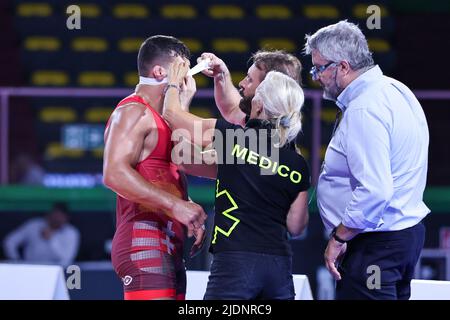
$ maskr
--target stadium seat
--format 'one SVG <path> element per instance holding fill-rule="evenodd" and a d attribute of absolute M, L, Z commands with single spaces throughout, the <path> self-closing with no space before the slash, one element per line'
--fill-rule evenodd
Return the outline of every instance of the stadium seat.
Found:
<path fill-rule="evenodd" d="M 74 39 L 73 38 L 71 46 L 74 51 L 87 52 L 87 51 L 94 52 L 103 52 L 107 50 L 108 48 L 108 44 L 107 40 L 102 38 L 96 37 L 79 37 Z"/>
<path fill-rule="evenodd" d="M 139 49 L 141 44 L 145 41 L 146 38 L 123 38 L 118 41 L 118 47 L 120 51 L 127 53 L 137 53 Z M 178 39 L 183 42 L 189 48 L 192 53 L 199 52 L 203 50 L 202 42 L 198 39 L 194 38 L 184 38 L 182 37 Z"/>
<path fill-rule="evenodd" d="M 369 4 L 355 4 L 357 5 L 353 6 L 352 11 L 354 17 L 360 19 L 367 19 L 369 15 L 369 13 L 367 13 L 367 8 L 371 5 Z M 376 5 L 380 8 L 381 18 L 385 18 L 385 17 L 389 16 L 389 12 L 385 6 L 381 5 Z"/>
<path fill-rule="evenodd" d="M 58 51 L 61 47 L 61 42 L 58 38 L 49 36 L 30 36 L 26 38 L 25 37 L 24 45 L 25 49 L 29 51 Z"/>
<path fill-rule="evenodd" d="M 179 38 L 180 42 L 181 41 L 190 49 L 191 53 L 195 53 L 199 52 L 203 50 L 203 46 L 201 41 L 199 40 L 201 39 L 189 38 Z"/>
<path fill-rule="evenodd" d="M 84 119 L 89 122 L 99 123 L 106 123 L 108 120 L 114 108 L 110 107 L 92 107 L 88 109 L 87 109 L 84 114 Z"/>
<path fill-rule="evenodd" d="M 63 106 L 49 106 L 41 109 L 39 113 L 39 118 L 41 122 L 48 123 L 53 123 L 58 122 L 62 123 L 69 122 L 74 122 L 77 118 L 77 114 L 75 110 L 69 107 Z"/>
<path fill-rule="evenodd" d="M 323 108 L 321 112 L 321 120 L 326 123 L 328 124 L 332 124 L 335 122 L 336 116 L 336 110 L 331 108 Z"/>
<path fill-rule="evenodd" d="M 100 16 L 102 12 L 100 7 L 96 4 L 92 3 L 79 3 L 81 4 L 77 4 L 80 8 L 81 14 L 83 18 L 96 18 Z"/>
<path fill-rule="evenodd" d="M 321 145 L 320 150 L 320 157 L 322 161 L 325 157 L 325 154 L 328 147 L 328 145 Z"/>
<path fill-rule="evenodd" d="M 304 147 L 300 147 L 300 151 L 302 156 L 307 160 L 309 160 L 310 155 L 310 151 L 309 149 Z"/>
<path fill-rule="evenodd" d="M 307 5 L 303 8 L 303 12 L 306 17 L 310 19 L 338 19 L 340 15 L 339 10 L 335 7 L 331 5 Z"/>
<path fill-rule="evenodd" d="M 78 149 L 68 149 L 63 146 L 60 142 L 52 142 L 48 143 L 45 150 L 45 154 L 46 158 L 50 159 L 61 158 L 80 158 L 84 156 L 84 150 Z"/>
<path fill-rule="evenodd" d="M 78 79 L 78 83 L 82 86 L 113 86 L 115 83 L 115 77 L 111 72 L 105 71 L 84 71 L 79 74 Z"/>
<path fill-rule="evenodd" d="M 256 9 L 256 15 L 261 19 L 289 19 L 293 16 L 292 12 L 289 7 L 282 5 L 259 5 Z"/>
<path fill-rule="evenodd" d="M 202 106 L 192 106 L 194 107 L 190 107 L 190 112 L 200 117 L 205 118 L 210 118 L 214 117 L 214 115 L 210 108 Z"/>
<path fill-rule="evenodd" d="M 259 47 L 262 48 L 271 49 L 275 49 L 284 50 L 288 52 L 294 52 L 297 48 L 295 42 L 289 39 L 285 38 L 264 38 L 259 40 Z"/>
<path fill-rule="evenodd" d="M 137 85 L 139 81 L 138 75 L 137 71 L 128 71 L 130 72 L 126 72 L 123 79 L 124 85 L 128 87 L 133 87 Z"/>
<path fill-rule="evenodd" d="M 374 52 L 382 53 L 389 52 L 391 49 L 391 47 L 388 41 L 384 39 L 376 38 L 370 38 L 366 41 L 368 41 L 369 49 Z"/>
<path fill-rule="evenodd" d="M 212 46 L 213 50 L 219 53 L 223 53 L 234 52 L 241 53 L 248 52 L 250 48 L 250 47 L 246 40 L 238 38 L 217 38 L 212 40 Z"/>
<path fill-rule="evenodd" d="M 103 160 L 103 156 L 104 148 L 97 148 L 92 150 L 91 151 L 91 155 L 95 158 Z"/>
<path fill-rule="evenodd" d="M 23 17 L 47 17 L 51 16 L 53 11 L 51 6 L 47 3 L 33 3 L 29 2 L 31 3 L 22 3 L 17 6 L 17 15 Z"/>
<path fill-rule="evenodd" d="M 131 4 L 121 3 L 123 4 L 118 4 L 114 6 L 113 11 L 113 16 L 120 19 L 144 19 L 149 17 L 150 13 L 147 7 L 143 4 Z"/>
<path fill-rule="evenodd" d="M 194 76 L 194 80 L 195 78 L 197 88 L 205 88 L 209 87 L 210 83 L 210 78 L 202 74 L 198 74 Z"/>
<path fill-rule="evenodd" d="M 321 87 L 319 82 L 317 81 L 312 80 L 311 76 L 308 72 L 307 78 L 305 79 L 307 79 L 308 87 L 315 89 L 320 89 Z"/>
<path fill-rule="evenodd" d="M 179 4 L 175 5 L 166 5 L 161 8 L 161 16 L 167 19 L 194 19 L 198 17 L 197 12 L 194 6 L 183 4 L 184 5 Z"/>
<path fill-rule="evenodd" d="M 146 38 L 123 38 L 118 41 L 118 46 L 119 50 L 126 53 L 135 52 L 137 53 L 141 45 L 145 39 Z"/>
<path fill-rule="evenodd" d="M 244 10 L 240 7 L 236 5 L 228 5 L 222 4 L 220 5 L 214 5 L 210 6 L 208 12 L 209 12 L 209 16 L 214 19 L 242 19 L 244 16 Z"/>
<path fill-rule="evenodd" d="M 57 70 L 37 70 L 32 73 L 31 78 L 31 84 L 38 86 L 67 86 L 69 82 L 69 75 L 65 71 Z"/>
<path fill-rule="evenodd" d="M 246 72 L 238 71 L 230 71 L 230 76 L 231 74 L 232 81 L 235 86 L 238 86 L 239 82 L 245 78 L 247 74 Z"/>

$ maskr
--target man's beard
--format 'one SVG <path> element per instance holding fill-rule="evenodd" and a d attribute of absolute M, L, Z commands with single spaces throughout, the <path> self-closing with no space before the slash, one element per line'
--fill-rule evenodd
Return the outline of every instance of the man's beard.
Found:
<path fill-rule="evenodd" d="M 334 83 L 332 84 L 327 87 L 323 85 L 322 86 L 324 92 L 323 93 L 323 98 L 327 100 L 336 101 L 337 101 L 337 98 L 343 90 L 338 86 L 336 78 L 337 76 L 337 72 L 335 72 L 334 79 Z"/>
<path fill-rule="evenodd" d="M 252 107 L 252 100 L 254 96 L 245 97 L 241 89 L 239 92 L 242 98 L 241 99 L 239 103 L 239 107 L 241 111 L 245 113 L 246 115 L 250 116 Z"/>
<path fill-rule="evenodd" d="M 327 87 L 323 87 L 323 98 L 327 100 L 336 101 L 340 93 L 338 88 L 335 86 L 331 87 L 330 89 L 330 87 L 326 88 Z"/>

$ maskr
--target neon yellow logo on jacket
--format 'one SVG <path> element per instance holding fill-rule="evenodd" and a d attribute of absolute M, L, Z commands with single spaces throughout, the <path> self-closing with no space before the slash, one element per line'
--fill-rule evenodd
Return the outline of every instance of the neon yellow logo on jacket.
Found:
<path fill-rule="evenodd" d="M 217 240 L 217 236 L 219 232 L 220 233 L 227 237 L 231 236 L 230 235 L 238 224 L 239 224 L 240 220 L 233 216 L 228 213 L 230 212 L 237 209 L 238 207 L 236 203 L 232 197 L 227 190 L 223 190 L 219 192 L 219 179 L 217 179 L 216 192 L 216 198 L 217 198 L 223 195 L 226 195 L 228 199 L 231 203 L 232 205 L 233 206 L 226 210 L 221 213 L 222 214 L 231 220 L 234 221 L 233 225 L 230 227 L 228 231 L 223 230 L 223 229 L 218 226 L 215 226 L 212 244 L 215 244 Z"/>
<path fill-rule="evenodd" d="M 295 170 L 291 170 L 288 166 L 281 164 L 266 157 L 262 156 L 255 152 L 239 145 L 240 144 L 235 144 L 233 149 L 231 155 L 235 157 L 243 160 L 250 164 L 257 165 L 262 169 L 271 170 L 275 175 L 275 173 L 284 178 L 289 177 L 290 181 L 296 184 L 300 183 L 302 177 L 301 173 Z"/>

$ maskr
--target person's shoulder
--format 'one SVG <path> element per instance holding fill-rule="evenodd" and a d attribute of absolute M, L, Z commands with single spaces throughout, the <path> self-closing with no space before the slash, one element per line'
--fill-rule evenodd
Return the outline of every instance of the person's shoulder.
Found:
<path fill-rule="evenodd" d="M 309 168 L 308 164 L 306 160 L 303 155 L 298 153 L 299 152 L 293 151 L 295 154 L 296 161 L 297 161 L 300 166 L 304 167 Z"/>
<path fill-rule="evenodd" d="M 37 227 L 42 226 L 46 224 L 46 220 L 44 218 L 40 217 L 34 217 L 36 218 L 31 218 L 23 223 L 24 226 L 31 227 Z"/>
<path fill-rule="evenodd" d="M 146 105 L 138 101 L 130 101 L 130 102 L 120 105 L 113 111 L 112 116 L 117 115 L 115 116 L 122 115 L 129 116 L 138 115 L 142 115 L 149 112 L 146 111 L 149 111 Z"/>
<path fill-rule="evenodd" d="M 35 218 L 31 218 L 27 221 L 30 223 L 32 223 L 41 224 L 46 223 L 46 219 L 42 217 L 33 217 Z"/>
<path fill-rule="evenodd" d="M 351 113 L 354 112 L 359 112 L 373 108 L 377 108 L 381 104 L 383 103 L 386 87 L 387 82 L 385 80 L 385 76 L 381 76 L 376 78 L 369 81 L 365 81 L 352 88 L 348 88 L 352 90 L 351 97 L 350 101 L 349 101 L 345 112 Z"/>
<path fill-rule="evenodd" d="M 80 234 L 79 230 L 73 225 L 69 223 L 67 224 L 65 224 L 64 228 L 66 231 L 67 232 L 75 236 L 79 236 Z"/>
<path fill-rule="evenodd" d="M 305 157 L 300 153 L 295 150 L 292 150 L 293 153 L 297 160 L 301 162 L 299 163 L 305 164 L 307 163 Z"/>
<path fill-rule="evenodd" d="M 110 120 L 111 123 L 128 123 L 134 125 L 140 123 L 154 123 L 154 116 L 152 111 L 144 104 L 137 101 L 132 101 L 132 102 L 121 105 L 115 109 L 111 115 Z"/>
<path fill-rule="evenodd" d="M 399 90 L 410 90 L 406 85 L 399 81 L 385 75 L 383 75 L 369 82 L 368 82 L 355 98 L 350 102 L 349 106 L 352 106 L 352 110 L 361 109 L 366 109 L 377 108 L 381 105 L 386 104 L 386 101 L 390 99 L 394 93 L 394 95 L 399 94 Z"/>
<path fill-rule="evenodd" d="M 217 129 L 221 131 L 228 129 L 236 130 L 237 129 L 244 129 L 241 125 L 237 124 L 234 124 L 226 120 L 221 118 L 222 119 L 217 119 L 216 124 L 216 129 Z"/>
<path fill-rule="evenodd" d="M 309 166 L 305 158 L 295 150 L 291 149 L 285 151 L 288 156 L 285 163 L 288 167 L 291 175 L 300 178 L 295 182 L 298 187 L 298 191 L 302 191 L 306 190 L 310 187 L 311 181 L 311 175 Z"/>
<path fill-rule="evenodd" d="M 309 166 L 306 160 L 303 155 L 296 151 L 295 149 L 290 148 L 285 151 L 287 155 L 289 158 L 289 162 L 294 165 L 295 168 L 304 172 L 309 173 Z"/>

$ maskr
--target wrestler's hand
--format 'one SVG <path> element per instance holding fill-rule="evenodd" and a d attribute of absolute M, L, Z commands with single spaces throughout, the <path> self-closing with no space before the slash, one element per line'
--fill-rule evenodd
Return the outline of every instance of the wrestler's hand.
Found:
<path fill-rule="evenodd" d="M 200 57 L 197 59 L 197 63 L 198 62 L 204 59 L 208 58 L 210 59 L 209 68 L 202 71 L 203 74 L 209 77 L 215 77 L 220 75 L 224 73 L 229 75 L 229 71 L 228 68 L 224 62 L 222 60 L 212 53 L 205 52 L 207 53 L 202 53 Z"/>
<path fill-rule="evenodd" d="M 192 237 L 196 229 L 202 228 L 202 224 L 203 226 L 207 217 L 207 216 L 202 207 L 194 202 L 188 201 L 180 200 L 175 202 L 172 208 L 172 213 L 173 217 L 187 227 L 188 233 L 188 237 Z"/>
<path fill-rule="evenodd" d="M 192 100 L 192 99 L 196 92 L 196 84 L 195 79 L 191 76 L 186 76 L 183 80 L 181 87 L 180 94 L 180 98 L 181 106 L 184 111 L 189 111 L 189 106 Z"/>
<path fill-rule="evenodd" d="M 203 246 L 204 242 L 206 238 L 206 229 L 204 223 L 200 228 L 194 229 L 194 236 L 196 240 L 195 241 L 190 251 L 190 257 L 192 258 L 196 256 L 201 250 Z"/>
<path fill-rule="evenodd" d="M 180 59 L 174 59 L 174 60 L 170 65 L 168 69 L 167 78 L 168 84 L 173 84 L 177 85 L 181 88 L 183 81 L 186 76 L 187 72 L 188 72 L 190 63 L 187 59 L 182 60 Z"/>
<path fill-rule="evenodd" d="M 342 244 L 331 238 L 328 243 L 327 247 L 324 254 L 325 264 L 328 270 L 335 280 L 341 280 L 341 276 L 337 269 L 338 265 L 344 254 L 347 248 L 347 243 Z"/>

